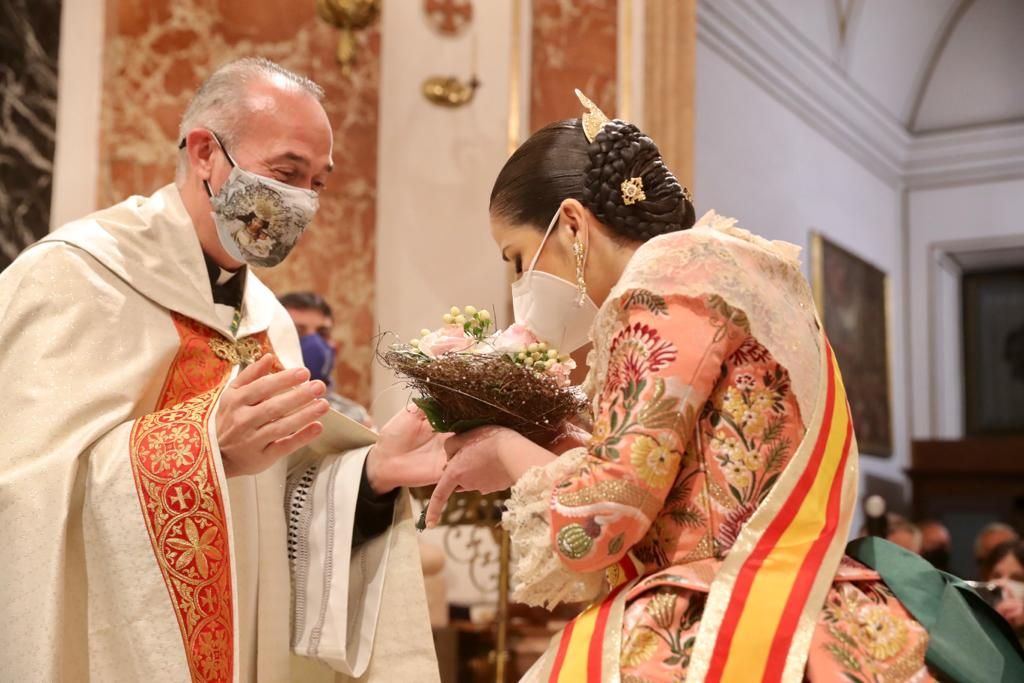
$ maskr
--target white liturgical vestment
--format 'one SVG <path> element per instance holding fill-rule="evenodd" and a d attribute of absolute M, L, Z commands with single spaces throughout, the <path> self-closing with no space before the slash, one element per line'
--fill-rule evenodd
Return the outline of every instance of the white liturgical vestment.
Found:
<path fill-rule="evenodd" d="M 353 516 L 365 455 L 374 435 L 333 413 L 319 442 L 257 476 L 225 478 L 217 445 L 215 417 L 220 392 L 243 365 L 272 350 L 285 368 L 303 366 L 295 329 L 286 312 L 253 273 L 248 273 L 237 333 L 216 309 L 200 245 L 176 187 L 168 185 L 150 197 L 136 197 L 63 227 L 29 249 L 0 275 L 0 549 L 0 681 L 36 682 L 365 681 L 436 681 L 437 673 L 417 546 L 406 493 L 399 495 L 390 531 L 353 548 Z"/>

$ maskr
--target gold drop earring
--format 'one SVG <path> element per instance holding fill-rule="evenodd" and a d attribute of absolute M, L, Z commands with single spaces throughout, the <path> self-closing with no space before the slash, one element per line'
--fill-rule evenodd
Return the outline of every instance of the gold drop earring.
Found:
<path fill-rule="evenodd" d="M 577 236 L 573 244 L 573 251 L 575 259 L 578 294 L 576 302 L 577 306 L 583 306 L 587 293 L 584 272 L 585 248 Z"/>

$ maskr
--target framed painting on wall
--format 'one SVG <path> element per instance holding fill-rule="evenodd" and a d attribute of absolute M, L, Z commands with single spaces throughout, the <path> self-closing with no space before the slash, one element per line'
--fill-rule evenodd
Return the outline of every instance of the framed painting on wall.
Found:
<path fill-rule="evenodd" d="M 815 300 L 825 328 L 841 370 L 852 413 L 860 453 L 881 457 L 891 456 L 893 451 L 889 362 L 889 289 L 887 274 L 870 263 L 830 241 L 818 232 L 811 233 L 812 281 Z"/>

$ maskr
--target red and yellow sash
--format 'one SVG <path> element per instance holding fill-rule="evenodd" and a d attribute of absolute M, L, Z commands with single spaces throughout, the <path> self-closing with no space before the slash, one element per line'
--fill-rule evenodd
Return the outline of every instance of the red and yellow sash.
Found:
<path fill-rule="evenodd" d="M 843 553 L 856 496 L 857 458 L 851 417 L 839 369 L 827 340 L 824 347 L 825 380 L 806 437 L 778 483 L 745 527 L 712 584 L 687 680 L 708 682 L 799 681 L 803 678 L 810 642 L 820 610 Z"/>
<path fill-rule="evenodd" d="M 618 674 L 622 616 L 626 593 L 639 577 L 638 566 L 628 553 L 619 563 L 611 568 L 608 573 L 612 589 L 608 596 L 588 608 L 567 625 L 555 639 L 545 656 L 548 663 L 538 680 L 548 683 L 601 683 Z"/>
<path fill-rule="evenodd" d="M 843 554 L 855 502 L 857 478 L 857 454 L 850 412 L 841 376 L 831 349 L 824 339 L 822 352 L 823 380 L 805 438 L 772 491 L 745 526 L 712 583 L 686 680 L 745 683 L 753 681 L 801 682 L 816 621 Z M 616 573 L 620 582 L 607 598 L 584 611 L 556 637 L 531 680 L 549 683 L 595 683 L 618 680 L 622 620 L 628 588 L 636 583 L 637 569 L 627 554 Z"/>

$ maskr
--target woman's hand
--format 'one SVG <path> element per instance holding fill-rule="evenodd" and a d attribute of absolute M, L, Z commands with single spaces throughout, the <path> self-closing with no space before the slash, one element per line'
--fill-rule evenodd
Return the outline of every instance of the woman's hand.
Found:
<path fill-rule="evenodd" d="M 555 454 L 533 443 L 513 430 L 502 427 L 488 426 L 449 438 L 445 447 L 450 456 L 428 505 L 426 519 L 427 528 L 436 525 L 451 494 L 457 490 L 472 490 L 488 493 L 504 490 L 514 484 L 521 474 L 531 467 L 545 464 L 555 459 Z"/>
<path fill-rule="evenodd" d="M 423 413 L 412 405 L 398 413 L 380 430 L 379 439 L 367 456 L 366 471 L 368 480 L 375 493 L 384 494 L 398 487 L 410 487 L 423 486 L 435 483 L 441 475 L 447 458 L 444 447 L 449 435 L 435 433 Z"/>
<path fill-rule="evenodd" d="M 562 454 L 569 450 L 586 446 L 591 442 L 592 438 L 590 433 L 579 427 L 570 423 L 566 423 L 561 430 L 547 446 L 548 450 L 558 455 Z"/>

